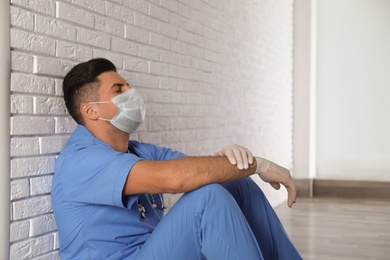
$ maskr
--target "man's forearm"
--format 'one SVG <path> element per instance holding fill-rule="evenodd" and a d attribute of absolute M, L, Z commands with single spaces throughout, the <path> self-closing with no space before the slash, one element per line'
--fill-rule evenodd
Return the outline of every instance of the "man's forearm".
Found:
<path fill-rule="evenodd" d="M 176 193 L 187 192 L 193 190 L 210 183 L 222 183 L 235 180 L 241 178 L 246 177 L 254 173 L 257 167 L 256 161 L 250 165 L 249 169 L 243 170 L 239 170 L 236 165 L 232 165 L 226 157 L 188 157 L 174 160 L 162 161 L 141 161 L 135 164 L 133 168 L 130 172 L 125 186 L 124 193 L 128 195 L 132 194 L 147 193 L 160 193 L 164 192 L 171 193 Z"/>

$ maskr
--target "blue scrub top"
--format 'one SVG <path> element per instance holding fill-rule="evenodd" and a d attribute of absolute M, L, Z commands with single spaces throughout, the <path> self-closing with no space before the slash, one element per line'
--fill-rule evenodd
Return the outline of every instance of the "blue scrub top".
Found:
<path fill-rule="evenodd" d="M 151 144 L 129 141 L 129 153 L 116 152 L 112 147 L 97 138 L 84 126 L 79 125 L 74 132 L 56 160 L 51 195 L 54 214 L 59 233 L 60 253 L 62 260 L 71 259 L 133 259 L 142 245 L 163 216 L 163 210 L 159 208 L 152 208 L 149 194 L 123 196 L 122 192 L 129 172 L 135 163 L 143 159 L 150 160 L 167 160 L 185 157 L 185 154 Z M 138 207 L 138 198 L 146 209 L 146 217 L 141 219 Z M 160 206 L 158 196 L 155 196 L 157 202 Z"/>

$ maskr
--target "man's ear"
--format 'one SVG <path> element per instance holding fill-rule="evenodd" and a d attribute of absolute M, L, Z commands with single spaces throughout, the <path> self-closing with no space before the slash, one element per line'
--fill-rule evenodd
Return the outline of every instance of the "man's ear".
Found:
<path fill-rule="evenodd" d="M 94 120 L 98 120 L 99 117 L 97 111 L 96 112 L 94 104 L 82 103 L 80 106 L 80 111 L 82 115 L 85 119 Z"/>

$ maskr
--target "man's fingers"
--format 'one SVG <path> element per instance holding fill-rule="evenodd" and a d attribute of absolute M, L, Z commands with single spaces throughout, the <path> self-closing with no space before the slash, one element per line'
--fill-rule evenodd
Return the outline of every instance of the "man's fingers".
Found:
<path fill-rule="evenodd" d="M 241 146 L 240 150 L 243 161 L 243 167 L 244 169 L 248 169 L 249 167 L 250 161 L 249 163 L 250 158 L 248 157 L 251 155 L 247 152 L 249 152 L 246 148 L 242 147 Z"/>
<path fill-rule="evenodd" d="M 284 185 L 286 188 L 288 192 L 288 199 L 287 203 L 290 208 L 292 207 L 296 200 L 296 197 L 297 193 L 296 188 L 291 179 L 290 182 L 290 183 L 286 185 Z"/>
<path fill-rule="evenodd" d="M 237 164 L 241 166 L 240 162 L 241 164 L 242 162 L 242 168 L 238 167 L 241 169 L 248 169 L 250 164 L 254 163 L 253 162 L 253 154 L 247 149 L 243 147 L 238 147 L 236 151 L 235 149 L 236 154 Z"/>
<path fill-rule="evenodd" d="M 236 165 L 237 163 L 236 157 L 232 150 L 228 149 L 229 150 L 224 151 L 224 155 L 227 157 L 231 164 Z"/>
<path fill-rule="evenodd" d="M 252 152 L 247 149 L 246 149 L 248 161 L 249 164 L 253 164 L 254 160 L 254 156 L 253 156 Z"/>
<path fill-rule="evenodd" d="M 233 152 L 237 163 L 237 167 L 241 170 L 244 169 L 244 162 L 242 157 L 242 153 L 240 149 L 238 148 L 233 148 L 232 151 Z"/>
<path fill-rule="evenodd" d="M 210 155 L 213 156 L 226 156 L 231 164 L 236 165 L 240 170 L 244 169 L 248 169 L 250 164 L 254 163 L 254 158 L 252 153 L 247 149 L 246 148 L 239 145 L 234 144 L 224 148 L 219 152 L 215 152 Z"/>

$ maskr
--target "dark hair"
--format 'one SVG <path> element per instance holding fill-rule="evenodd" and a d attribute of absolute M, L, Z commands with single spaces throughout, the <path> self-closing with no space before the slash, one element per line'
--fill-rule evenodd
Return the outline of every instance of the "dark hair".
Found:
<path fill-rule="evenodd" d="M 78 124 L 84 124 L 83 118 L 80 112 L 80 105 L 85 102 L 98 101 L 99 98 L 98 91 L 100 84 L 98 77 L 101 73 L 112 71 L 117 71 L 115 65 L 109 60 L 101 58 L 96 58 L 79 64 L 74 67 L 68 72 L 63 81 L 63 88 L 65 104 L 71 116 Z"/>

